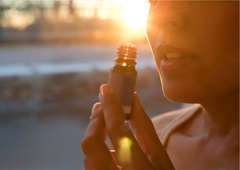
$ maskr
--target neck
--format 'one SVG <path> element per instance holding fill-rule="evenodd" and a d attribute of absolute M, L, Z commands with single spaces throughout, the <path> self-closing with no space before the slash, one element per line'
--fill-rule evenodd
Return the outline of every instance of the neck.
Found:
<path fill-rule="evenodd" d="M 207 103 L 203 103 L 201 104 L 204 109 L 204 128 L 207 133 L 208 136 L 225 136 L 225 135 L 234 133 L 237 137 L 238 136 L 239 128 L 239 93 L 238 91 L 221 100 L 217 100 Z"/>

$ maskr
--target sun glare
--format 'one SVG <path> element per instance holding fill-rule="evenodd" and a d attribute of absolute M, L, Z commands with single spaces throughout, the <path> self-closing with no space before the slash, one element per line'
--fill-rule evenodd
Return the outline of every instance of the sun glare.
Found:
<path fill-rule="evenodd" d="M 122 4 L 122 9 L 120 12 L 120 17 L 124 19 L 127 26 L 132 29 L 137 30 L 142 29 L 140 28 L 145 27 L 146 23 L 146 20 L 149 8 L 149 4 L 144 1 L 132 1 L 128 2 L 124 1 L 125 3 Z"/>

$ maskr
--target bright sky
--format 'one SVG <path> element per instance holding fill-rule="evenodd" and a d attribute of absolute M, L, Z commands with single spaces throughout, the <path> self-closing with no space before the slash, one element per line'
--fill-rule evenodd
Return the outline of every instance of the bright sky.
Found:
<path fill-rule="evenodd" d="M 126 25 L 130 27 L 132 29 L 136 29 L 136 30 L 140 29 L 145 26 L 147 14 L 149 9 L 149 4 L 145 2 L 147 1 L 145 0 L 97 0 L 92 0 L 87 1 L 75 1 L 79 4 L 84 4 L 90 8 L 93 8 L 99 5 L 101 5 L 103 9 L 99 11 L 99 15 L 102 19 L 115 18 L 118 16 L 125 20 Z M 115 12 L 110 9 L 113 7 L 117 7 L 122 8 L 118 14 L 114 13 Z"/>
<path fill-rule="evenodd" d="M 75 0 L 74 3 L 78 7 L 84 6 L 87 10 L 84 11 L 84 15 L 87 19 L 93 17 L 94 13 L 94 10 L 97 6 L 102 8 L 98 12 L 99 17 L 103 19 L 110 19 L 108 18 L 116 19 L 120 16 L 125 22 L 128 27 L 134 30 L 138 30 L 145 26 L 146 19 L 148 11 L 149 5 L 145 0 Z M 34 15 L 30 14 L 19 12 L 15 10 L 10 10 L 4 15 L 7 16 L 7 20 L 2 20 L 2 25 L 6 26 L 9 25 L 20 29 L 24 29 L 28 25 L 34 22 Z M 15 6 L 21 5 L 21 2 L 26 0 L 3 0 L 2 3 L 5 4 L 12 4 Z M 46 1 L 34 0 L 27 0 L 35 3 L 41 3 L 47 6 L 52 6 L 54 2 L 53 0 Z M 69 9 L 66 8 L 61 8 L 60 15 L 61 13 L 63 17 L 69 12 L 65 11 Z M 62 0 L 62 3 L 68 3 L 70 0 Z"/>
<path fill-rule="evenodd" d="M 132 29 L 139 29 L 143 27 L 145 27 L 147 15 L 148 14 L 149 4 L 148 4 L 144 1 L 140 1 L 136 2 L 136 0 L 135 1 L 131 1 L 122 4 L 123 8 L 121 12 L 120 10 L 120 17 L 124 19 L 127 26 L 128 26 Z"/>

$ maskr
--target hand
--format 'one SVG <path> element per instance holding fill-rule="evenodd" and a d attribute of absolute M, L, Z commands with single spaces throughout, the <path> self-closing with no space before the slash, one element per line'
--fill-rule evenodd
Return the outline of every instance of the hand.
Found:
<path fill-rule="evenodd" d="M 168 156 L 157 135 L 150 119 L 144 110 L 136 92 L 134 95 L 132 113 L 129 122 L 134 131 L 134 135 L 131 130 L 125 131 L 121 130 L 121 127 L 126 119 L 119 100 L 113 89 L 106 85 L 102 85 L 100 89 L 99 99 L 101 103 L 97 103 L 93 108 L 91 120 L 81 144 L 82 149 L 86 157 L 84 161 L 85 165 L 85 170 L 120 170 L 119 166 L 123 167 L 123 170 L 175 170 Z M 108 134 L 116 152 L 113 156 L 105 142 L 106 134 Z"/>

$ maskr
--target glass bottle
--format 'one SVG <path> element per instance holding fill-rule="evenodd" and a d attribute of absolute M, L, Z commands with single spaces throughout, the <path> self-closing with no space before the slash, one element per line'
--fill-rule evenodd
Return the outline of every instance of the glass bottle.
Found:
<path fill-rule="evenodd" d="M 132 104 L 135 87 L 136 82 L 137 72 L 135 68 L 136 63 L 135 60 L 137 52 L 137 46 L 130 44 L 132 43 L 128 43 L 126 44 L 122 44 L 118 47 L 117 58 L 115 58 L 115 66 L 110 69 L 108 79 L 108 85 L 114 89 L 118 96 L 121 102 L 123 111 L 126 115 L 126 119 L 129 120 L 131 115 Z"/>

